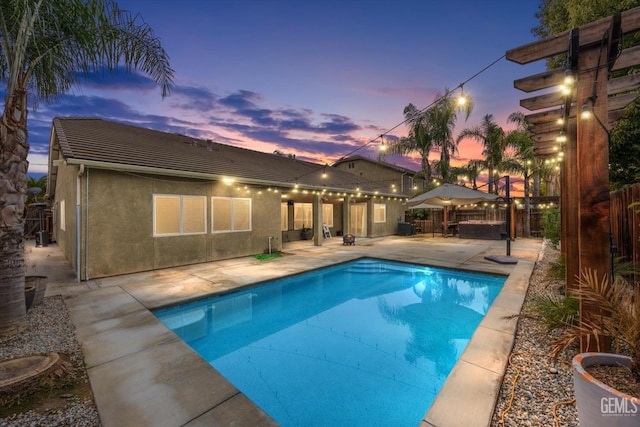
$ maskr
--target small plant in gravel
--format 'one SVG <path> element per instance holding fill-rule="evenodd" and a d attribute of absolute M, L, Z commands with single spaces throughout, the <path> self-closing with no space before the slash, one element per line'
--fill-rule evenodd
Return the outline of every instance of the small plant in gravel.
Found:
<path fill-rule="evenodd" d="M 572 327 L 578 324 L 579 314 L 579 299 L 573 296 L 564 296 L 551 294 L 534 297 L 530 310 L 539 315 L 548 332 L 558 329 L 562 329 L 568 326 Z"/>
<path fill-rule="evenodd" d="M 566 264 L 565 256 L 561 255 L 555 261 L 551 261 L 547 270 L 547 277 L 556 280 L 565 280 Z"/>

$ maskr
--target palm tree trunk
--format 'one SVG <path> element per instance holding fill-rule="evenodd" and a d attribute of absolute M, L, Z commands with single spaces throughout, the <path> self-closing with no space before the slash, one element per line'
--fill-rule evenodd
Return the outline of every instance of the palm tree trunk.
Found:
<path fill-rule="evenodd" d="M 27 183 L 26 174 L 28 167 L 27 156 L 29 148 L 26 129 L 27 101 L 26 91 L 15 91 L 12 95 L 7 97 L 3 113 L 0 117 L 0 251 L 3 255 L 0 261 L 0 336 L 10 335 L 18 332 L 25 327 L 26 314 L 24 289 L 25 285 L 24 256 L 24 212 Z"/>

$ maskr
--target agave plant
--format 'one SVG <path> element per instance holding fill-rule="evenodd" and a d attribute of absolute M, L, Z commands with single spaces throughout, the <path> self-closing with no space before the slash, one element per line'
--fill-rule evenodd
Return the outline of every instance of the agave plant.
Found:
<path fill-rule="evenodd" d="M 600 351 L 601 338 L 610 337 L 614 353 L 621 353 L 625 346 L 634 360 L 634 374 L 640 379 L 640 298 L 636 293 L 635 287 L 619 275 L 611 283 L 606 275 L 600 279 L 593 269 L 583 269 L 579 278 L 579 289 L 573 294 L 592 307 L 598 307 L 598 313 L 593 313 L 589 316 L 584 316 L 579 324 L 568 325 L 552 344 L 552 355 L 557 356 L 568 347 L 582 338 L 586 340 L 588 345 L 593 344 Z"/>

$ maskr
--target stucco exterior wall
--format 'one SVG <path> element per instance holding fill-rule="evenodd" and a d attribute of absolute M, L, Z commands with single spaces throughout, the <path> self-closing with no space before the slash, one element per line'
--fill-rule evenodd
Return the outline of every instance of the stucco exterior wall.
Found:
<path fill-rule="evenodd" d="M 300 230 L 293 231 L 293 207 L 290 207 L 290 231 L 281 231 L 281 194 L 263 189 L 193 179 L 137 174 L 86 167 L 80 178 L 81 197 L 80 278 L 84 280 L 251 255 L 268 251 L 270 239 L 272 251 L 282 250 L 282 239 L 300 240 Z M 153 236 L 153 199 L 154 195 L 189 195 L 206 197 L 207 232 L 203 234 L 175 236 Z M 77 272 L 76 257 L 76 186 L 79 167 L 59 165 L 55 197 L 55 207 L 60 210 L 61 200 L 65 201 L 65 230 L 61 230 L 59 219 L 55 227 L 59 246 Z M 251 231 L 213 233 L 211 221 L 211 197 L 242 197 L 251 199 Z M 368 206 L 367 236 L 373 238 L 397 233 L 397 217 L 403 217 L 404 208 L 401 200 L 362 198 Z M 337 231 L 343 231 L 344 201 L 333 199 L 324 202 L 333 204 L 334 225 L 331 229 L 332 236 L 337 236 Z M 386 203 L 387 221 L 383 223 L 373 223 L 373 203 Z M 313 195 L 300 195 L 295 202 L 313 202 Z"/>
<path fill-rule="evenodd" d="M 416 178 L 412 180 L 413 173 L 408 173 L 404 174 L 398 170 L 388 167 L 381 163 L 362 159 L 355 159 L 342 162 L 336 165 L 336 167 L 385 186 L 390 193 L 395 189 L 399 196 L 413 196 L 425 192 L 424 179 L 420 178 Z M 415 188 L 412 187 L 412 181 Z"/>
<path fill-rule="evenodd" d="M 77 186 L 76 182 L 79 166 L 70 166 L 62 164 L 58 169 L 58 173 L 56 183 L 55 198 L 53 202 L 53 208 L 55 212 L 55 221 L 54 225 L 56 241 L 60 249 L 72 266 L 72 268 L 77 272 L 76 247 L 77 242 L 76 223 L 76 200 Z M 64 230 L 61 228 L 64 222 Z"/>
<path fill-rule="evenodd" d="M 253 188 L 247 189 L 215 182 L 206 182 L 184 178 L 161 177 L 87 168 L 82 179 L 83 200 L 89 200 L 88 207 L 83 205 L 82 249 L 81 256 L 82 280 L 110 276 L 250 255 L 267 251 L 270 237 L 273 251 L 281 250 L 280 219 L 280 198 L 278 194 Z M 153 236 L 153 194 L 206 196 L 207 233 L 203 234 L 175 236 Z M 211 233 L 211 200 L 212 196 L 251 198 L 251 230 L 225 233 Z M 75 258 L 75 246 L 65 253 L 70 260 Z"/>
<path fill-rule="evenodd" d="M 367 206 L 368 211 L 372 212 L 372 214 L 368 216 L 368 222 L 367 226 L 369 233 L 368 237 L 379 237 L 397 234 L 397 225 L 398 221 L 404 221 L 404 214 L 405 208 L 402 204 L 402 200 L 376 199 L 372 199 Z M 373 215 L 375 203 L 386 204 L 386 222 L 382 223 L 375 223 Z"/>

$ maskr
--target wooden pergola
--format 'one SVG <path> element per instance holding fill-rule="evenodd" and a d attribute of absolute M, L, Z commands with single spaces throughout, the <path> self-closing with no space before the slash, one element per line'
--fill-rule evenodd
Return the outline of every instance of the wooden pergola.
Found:
<path fill-rule="evenodd" d="M 624 36 L 640 30 L 640 7 L 638 7 L 505 52 L 507 59 L 522 64 L 560 55 L 565 55 L 565 68 L 553 70 L 516 80 L 513 86 L 527 93 L 551 88 L 563 84 L 566 76 L 572 76 L 576 81 L 567 92 L 554 91 L 520 100 L 520 105 L 533 113 L 525 116 L 534 141 L 535 156 L 560 162 L 561 168 L 561 248 L 566 260 L 566 280 L 568 293 L 578 286 L 577 278 L 580 271 L 589 268 L 595 271 L 600 279 L 611 274 L 612 253 L 609 187 L 609 158 L 610 130 L 624 114 L 626 106 L 637 98 L 640 85 L 640 74 L 632 74 L 610 79 L 610 73 L 640 65 L 640 46 L 622 49 L 621 42 Z M 580 304 L 582 317 L 596 315 L 597 308 Z M 590 119 L 581 118 L 582 111 L 590 112 Z M 581 343 L 582 350 L 586 350 L 585 343 Z M 557 139 L 561 135 L 564 140 Z"/>

